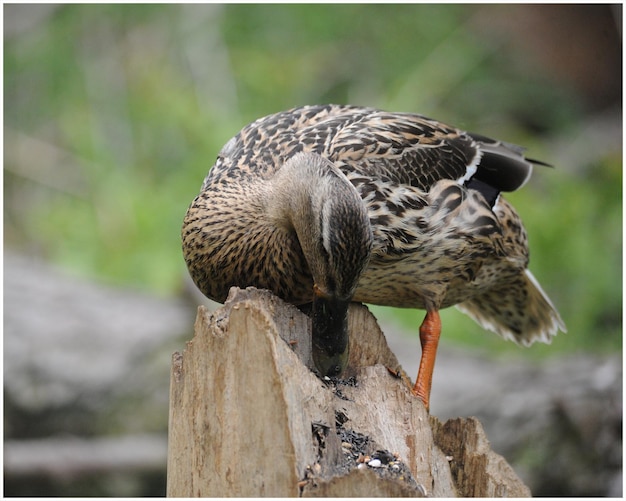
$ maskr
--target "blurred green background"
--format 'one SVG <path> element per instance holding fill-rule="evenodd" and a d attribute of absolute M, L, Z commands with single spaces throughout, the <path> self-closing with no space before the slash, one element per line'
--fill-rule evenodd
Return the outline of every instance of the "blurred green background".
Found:
<path fill-rule="evenodd" d="M 530 237 L 531 269 L 561 313 L 569 332 L 556 337 L 551 346 L 536 345 L 526 351 L 485 331 L 453 308 L 444 311 L 442 343 L 479 348 L 481 353 L 515 355 L 528 359 L 578 353 L 615 354 L 622 350 L 622 156 L 621 7 L 601 5 L 356 5 L 216 5 L 4 5 L 4 251 L 37 256 L 80 277 L 174 300 L 190 296 L 191 285 L 180 249 L 180 228 L 185 213 L 223 144 L 253 119 L 295 106 L 318 103 L 348 103 L 423 114 L 470 131 L 526 146 L 529 156 L 551 163 L 555 168 L 537 168 L 528 186 L 507 196 L 523 218 Z M 415 353 L 418 357 L 417 329 L 424 312 L 373 307 L 375 315 L 416 335 Z"/>
<path fill-rule="evenodd" d="M 551 347 L 532 347 L 537 354 L 576 350 L 619 350 L 621 346 L 621 183 L 621 95 L 618 15 L 605 6 L 351 5 L 129 5 L 5 6 L 4 89 L 4 235 L 7 248 L 40 255 L 79 274 L 168 296 L 179 294 L 185 286 L 185 267 L 181 256 L 179 235 L 182 218 L 221 146 L 245 124 L 261 116 L 298 105 L 330 102 L 359 104 L 391 110 L 418 112 L 466 129 L 527 146 L 529 155 L 554 164 L 555 169 L 537 169 L 529 186 L 508 196 L 522 215 L 530 235 L 531 268 L 561 312 L 570 332 L 556 338 Z M 453 309 L 444 314 L 444 339 L 496 350 L 517 350 L 511 343 L 502 343 Z M 377 315 L 395 317 L 402 324 L 415 330 L 423 312 L 375 309 Z"/>

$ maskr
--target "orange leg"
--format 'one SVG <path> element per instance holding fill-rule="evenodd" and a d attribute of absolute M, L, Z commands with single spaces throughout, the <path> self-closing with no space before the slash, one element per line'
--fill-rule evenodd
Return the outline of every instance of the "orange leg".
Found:
<path fill-rule="evenodd" d="M 422 352 L 419 369 L 416 381 L 412 391 L 417 396 L 422 400 L 427 410 L 429 410 L 429 401 L 434 367 L 438 344 L 441 331 L 441 322 L 438 310 L 428 311 L 419 329 Z"/>

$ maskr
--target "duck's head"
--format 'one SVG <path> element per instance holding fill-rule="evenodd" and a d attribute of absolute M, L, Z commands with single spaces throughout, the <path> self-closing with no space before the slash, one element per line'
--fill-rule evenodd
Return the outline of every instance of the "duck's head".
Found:
<path fill-rule="evenodd" d="M 313 279 L 312 340 L 313 359 L 317 368 L 323 376 L 337 376 L 345 369 L 348 359 L 348 332 L 347 311 L 361 274 L 367 265 L 371 251 L 373 237 L 367 211 L 359 194 L 343 173 L 330 161 L 316 154 L 298 154 L 285 163 L 277 175 L 283 193 L 288 190 L 282 209 L 296 233 Z"/>

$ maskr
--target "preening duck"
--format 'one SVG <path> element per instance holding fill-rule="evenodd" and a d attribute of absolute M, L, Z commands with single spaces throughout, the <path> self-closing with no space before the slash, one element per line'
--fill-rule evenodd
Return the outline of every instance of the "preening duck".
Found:
<path fill-rule="evenodd" d="M 312 303 L 312 345 L 315 364 L 322 375 L 339 375 L 346 366 L 348 351 L 347 311 L 350 301 L 427 310 L 419 331 L 423 355 L 413 391 L 428 408 L 432 375 L 441 326 L 438 310 L 455 305 L 487 329 L 525 346 L 537 341 L 548 342 L 565 326 L 557 311 L 528 269 L 527 234 L 517 213 L 500 192 L 517 190 L 528 180 L 537 161 L 526 159 L 520 147 L 466 132 L 416 114 L 388 112 L 355 106 L 324 105 L 300 107 L 265 117 L 246 126 L 223 147 L 185 217 L 182 231 L 183 253 L 193 281 L 207 297 L 223 303 L 231 286 L 265 288 L 294 305 Z"/>

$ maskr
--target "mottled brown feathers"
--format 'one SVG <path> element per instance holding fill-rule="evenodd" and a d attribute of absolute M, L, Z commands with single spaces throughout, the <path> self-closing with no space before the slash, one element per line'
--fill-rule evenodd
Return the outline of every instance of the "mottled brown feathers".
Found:
<path fill-rule="evenodd" d="M 527 269 L 528 253 L 526 233 L 517 212 L 501 197 L 500 192 L 519 188 L 531 174 L 532 162 L 524 158 L 521 148 L 467 133 L 419 115 L 389 112 L 350 106 L 327 105 L 298 108 L 259 119 L 245 127 L 224 146 L 187 213 L 183 227 L 183 250 L 192 278 L 205 295 L 222 302 L 231 286 L 268 288 L 290 302 L 301 303 L 312 301 L 313 285 L 348 290 L 350 282 L 358 285 L 350 291 L 353 300 L 400 307 L 437 309 L 458 304 L 482 325 L 526 345 L 536 340 L 547 341 L 565 324 Z M 313 215 L 298 231 L 298 214 L 275 217 L 294 196 L 303 204 L 298 211 Z M 298 153 L 291 172 L 276 175 Z M 331 192 L 322 179 L 334 175 Z M 307 168 L 319 156 L 320 169 Z"/>

